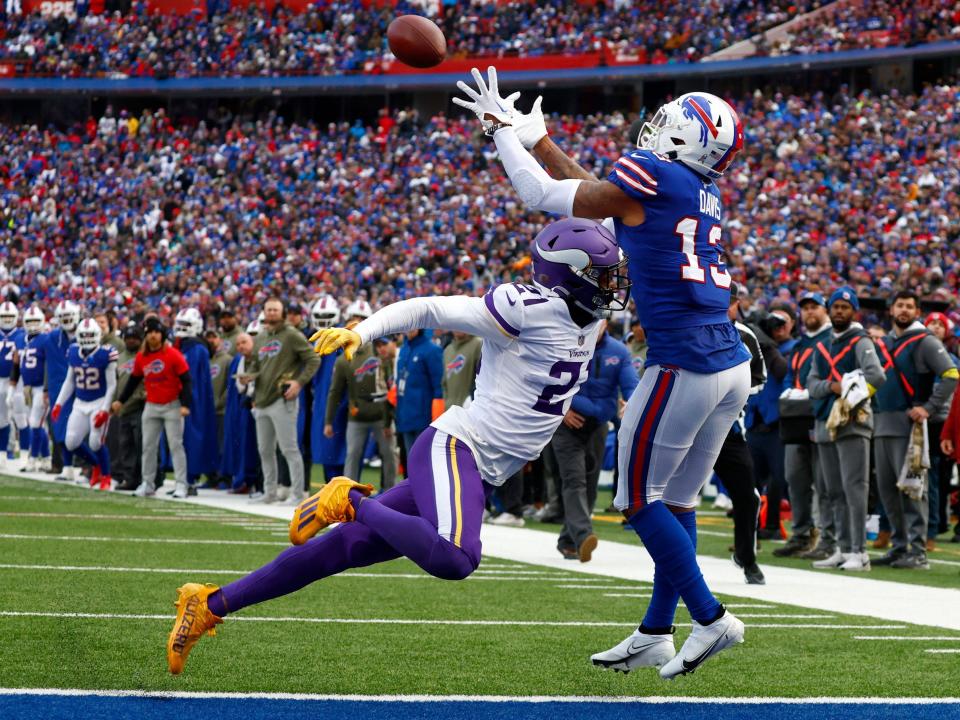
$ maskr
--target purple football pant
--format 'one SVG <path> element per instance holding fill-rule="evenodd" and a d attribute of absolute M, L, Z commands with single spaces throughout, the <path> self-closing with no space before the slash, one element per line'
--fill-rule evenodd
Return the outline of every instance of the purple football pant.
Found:
<path fill-rule="evenodd" d="M 263 601 L 291 593 L 311 583 L 350 568 L 363 567 L 405 556 L 436 578 L 456 580 L 466 578 L 479 565 L 481 554 L 480 532 L 485 499 L 485 487 L 471 452 L 463 442 L 430 426 L 417 439 L 408 457 L 408 479 L 375 498 L 362 498 L 353 490 L 350 497 L 358 507 L 355 521 L 342 524 L 300 546 L 290 547 L 266 565 L 212 594 L 208 600 L 211 611 L 220 616 Z"/>

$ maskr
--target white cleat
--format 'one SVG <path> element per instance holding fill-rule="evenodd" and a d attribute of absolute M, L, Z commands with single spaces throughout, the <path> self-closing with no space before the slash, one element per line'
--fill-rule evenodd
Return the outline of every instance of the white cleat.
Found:
<path fill-rule="evenodd" d="M 525 524 L 524 519 L 507 512 L 503 512 L 490 520 L 488 524 L 499 526 L 522 528 Z"/>
<path fill-rule="evenodd" d="M 844 562 L 838 568 L 845 571 L 861 572 L 870 571 L 871 565 L 868 553 L 849 553 L 844 555 Z"/>
<path fill-rule="evenodd" d="M 133 496 L 138 497 L 151 497 L 156 495 L 156 489 L 145 482 L 141 482 L 141 483 L 133 492 Z"/>
<path fill-rule="evenodd" d="M 188 489 L 186 484 L 181 482 L 177 482 L 172 497 L 176 499 L 185 499 L 188 495 Z"/>
<path fill-rule="evenodd" d="M 628 673 L 632 670 L 641 667 L 661 667 L 672 659 L 676 654 L 672 633 L 664 634 L 650 634 L 642 633 L 638 628 L 631 635 L 609 650 L 592 655 L 591 660 L 594 665 L 619 672 Z"/>
<path fill-rule="evenodd" d="M 679 653 L 659 670 L 661 678 L 669 680 L 677 676 L 692 673 L 706 660 L 725 649 L 744 641 L 744 624 L 728 611 L 723 616 L 709 625 L 702 625 L 693 620 L 693 630 L 684 643 Z"/>
<path fill-rule="evenodd" d="M 838 568 L 846 562 L 847 556 L 838 549 L 837 548 L 831 556 L 825 559 L 813 562 L 812 567 L 819 569 L 834 569 Z"/>

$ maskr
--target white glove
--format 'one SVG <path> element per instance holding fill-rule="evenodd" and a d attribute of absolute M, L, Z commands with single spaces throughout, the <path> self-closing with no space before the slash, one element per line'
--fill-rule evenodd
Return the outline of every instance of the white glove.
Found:
<path fill-rule="evenodd" d="M 528 114 L 524 114 L 514 108 L 511 118 L 511 124 L 524 148 L 531 151 L 535 145 L 548 134 L 541 108 L 542 96 L 538 96 Z"/>
<path fill-rule="evenodd" d="M 488 82 L 485 83 L 479 70 L 473 68 L 471 72 L 478 86 L 479 93 L 462 81 L 458 81 L 457 85 L 473 102 L 459 98 L 452 98 L 454 103 L 475 113 L 482 123 L 485 132 L 496 122 L 512 125 L 524 149 L 530 150 L 544 137 L 548 134 L 541 108 L 542 96 L 538 96 L 529 113 L 525 114 L 516 109 L 515 102 L 521 96 L 518 91 L 505 98 L 500 97 L 496 67 L 490 66 L 488 70 Z"/>
<path fill-rule="evenodd" d="M 457 97 L 452 98 L 453 103 L 475 113 L 486 132 L 495 124 L 511 125 L 514 112 L 514 104 L 521 94 L 517 91 L 506 98 L 499 97 L 498 82 L 496 68 L 491 65 L 488 69 L 488 82 L 485 82 L 477 67 L 470 70 L 478 89 L 476 91 L 463 81 L 457 81 L 457 87 L 471 99 L 467 100 Z"/>

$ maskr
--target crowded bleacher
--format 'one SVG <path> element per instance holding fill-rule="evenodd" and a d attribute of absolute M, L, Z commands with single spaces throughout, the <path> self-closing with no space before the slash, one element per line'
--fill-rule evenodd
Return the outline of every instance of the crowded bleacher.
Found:
<path fill-rule="evenodd" d="M 391 72 L 395 64 L 386 42 L 386 28 L 395 13 L 425 11 L 418 3 L 396 3 L 394 8 L 361 2 L 317 2 L 297 11 L 278 5 L 269 13 L 254 5 L 229 7 L 216 4 L 189 6 L 186 13 L 156 12 L 156 6 L 139 1 L 111 12 L 87 3 L 58 3 L 58 15 L 39 4 L 8 2 L 0 33 L 0 60 L 5 76 L 80 77 L 124 78 L 128 77 L 169 78 L 363 74 Z M 640 3 L 557 0 L 547 3 L 457 2 L 428 7 L 448 39 L 448 58 L 546 58 L 579 57 L 592 64 L 654 64 L 697 62 L 723 49 L 819 7 L 817 0 L 744 2 L 725 0 L 672 8 L 650 0 Z M 908 5 L 891 2 L 852 3 L 841 0 L 828 8 L 830 22 L 824 29 L 822 16 L 812 19 L 772 45 L 760 49 L 761 54 L 819 53 L 845 49 L 915 44 L 957 38 L 960 21 L 956 8 L 945 0 L 928 0 Z"/>
<path fill-rule="evenodd" d="M 375 305 L 425 293 L 480 292 L 515 273 L 525 254 L 518 241 L 544 220 L 517 202 L 481 133 L 458 115 L 425 118 L 410 110 L 381 111 L 377 123 L 297 124 L 271 113 L 255 118 L 220 110 L 203 119 L 170 119 L 162 109 L 134 113 L 109 107 L 101 117 L 67 128 L 8 125 L 0 127 L 4 156 L 0 171 L 6 238 L 0 277 L 21 296 L 46 305 L 72 298 L 89 309 L 118 307 L 124 313 L 154 308 L 166 317 L 185 304 L 207 313 L 223 302 L 252 317 L 253 307 L 274 292 L 301 302 L 330 291 L 344 303 L 361 293 Z M 761 304 L 809 290 L 824 292 L 844 280 L 866 295 L 889 296 L 895 288 L 908 287 L 953 305 L 960 280 L 958 169 L 958 85 L 927 86 L 919 96 L 871 93 L 798 96 L 756 92 L 736 102 L 748 129 L 742 163 L 720 182 L 730 211 L 726 219 L 731 272 Z M 628 138 L 628 117 L 612 116 L 555 116 L 549 120 L 552 136 L 601 177 L 633 138 Z M 483 186 L 486 194 L 475 198 L 465 189 Z"/>

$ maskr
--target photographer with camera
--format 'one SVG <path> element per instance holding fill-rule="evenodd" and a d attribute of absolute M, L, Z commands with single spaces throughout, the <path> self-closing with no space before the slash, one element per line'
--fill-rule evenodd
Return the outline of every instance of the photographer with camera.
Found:
<path fill-rule="evenodd" d="M 794 324 L 793 310 L 778 304 L 767 313 L 754 314 L 755 321 L 749 325 L 760 345 L 767 373 L 766 380 L 761 390 L 749 398 L 745 415 L 746 440 L 753 460 L 755 476 L 761 488 L 765 485 L 766 507 L 765 523 L 758 531 L 758 539 L 780 538 L 780 504 L 786 484 L 784 458 L 784 450 L 779 431 L 779 397 L 785 387 L 784 383 L 789 367 L 785 356 L 789 354 L 796 342 L 792 335 Z"/>
<path fill-rule="evenodd" d="M 306 494 L 303 460 L 297 442 L 297 423 L 300 390 L 311 379 L 319 367 L 320 359 L 300 331 L 287 323 L 284 304 L 277 298 L 270 298 L 263 304 L 264 328 L 256 337 L 252 356 L 246 364 L 245 374 L 238 379 L 244 383 L 254 382 L 253 414 L 256 426 L 257 442 L 264 479 L 264 494 L 260 502 L 271 503 L 281 499 L 278 495 L 278 478 L 276 449 L 278 444 L 290 470 L 291 482 L 289 501 L 299 503 Z"/>

